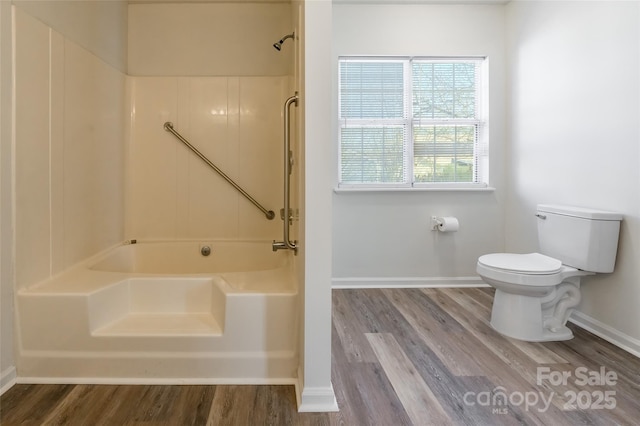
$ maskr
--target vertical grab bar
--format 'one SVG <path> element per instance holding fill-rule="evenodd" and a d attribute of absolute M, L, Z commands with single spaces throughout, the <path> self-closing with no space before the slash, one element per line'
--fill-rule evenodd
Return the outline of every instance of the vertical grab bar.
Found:
<path fill-rule="evenodd" d="M 273 241 L 272 248 L 274 252 L 281 249 L 289 249 L 294 251 L 294 254 L 297 254 L 297 241 L 290 241 L 290 222 L 291 218 L 290 213 L 290 178 L 293 160 L 290 145 L 290 107 L 292 103 L 297 107 L 299 98 L 297 92 L 285 101 L 283 110 L 284 120 L 284 194 L 283 223 L 283 241 L 279 242 Z"/>

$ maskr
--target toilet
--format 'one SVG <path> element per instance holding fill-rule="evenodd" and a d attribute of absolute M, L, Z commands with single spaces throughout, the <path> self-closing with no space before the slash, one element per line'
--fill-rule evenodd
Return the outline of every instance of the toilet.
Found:
<path fill-rule="evenodd" d="M 511 253 L 496 253 L 484 255 L 478 259 L 477 272 L 485 282 L 496 289 L 492 309 L 491 326 L 505 336 L 532 342 L 569 340 L 574 336 L 566 324 L 568 317 L 581 300 L 580 281 L 582 276 L 613 272 L 616 258 L 621 214 L 605 211 L 558 205 L 538 205 L 536 212 L 540 253 L 517 254 Z"/>

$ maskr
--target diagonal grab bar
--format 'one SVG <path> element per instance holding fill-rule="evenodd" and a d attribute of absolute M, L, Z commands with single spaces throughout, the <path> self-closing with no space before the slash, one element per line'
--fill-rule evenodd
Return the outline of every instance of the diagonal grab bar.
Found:
<path fill-rule="evenodd" d="M 175 130 L 171 122 L 164 122 L 164 129 L 172 134 L 185 145 L 208 165 L 212 169 L 222 177 L 246 198 L 260 210 L 263 212 L 268 220 L 272 220 L 275 216 L 274 212 L 265 208 L 221 170 L 187 140 Z"/>

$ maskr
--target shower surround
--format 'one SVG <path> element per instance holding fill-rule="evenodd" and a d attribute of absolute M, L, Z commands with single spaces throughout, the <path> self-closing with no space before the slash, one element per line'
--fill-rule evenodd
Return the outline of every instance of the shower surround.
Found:
<path fill-rule="evenodd" d="M 129 5 L 129 69 L 119 70 L 22 10 L 15 8 L 16 56 L 16 285 L 17 369 L 21 382 L 174 383 L 295 383 L 298 372 L 299 295 L 293 252 L 271 252 L 271 241 L 282 234 L 282 220 L 269 220 L 162 127 L 169 120 L 179 132 L 266 207 L 277 212 L 282 206 L 282 104 L 294 91 L 289 52 L 276 52 L 268 41 L 292 29 L 289 4 L 157 5 Z M 247 52 L 232 42 L 223 53 L 213 46 L 210 59 L 203 55 L 202 43 L 188 40 L 198 26 L 213 31 L 243 27 L 257 54 L 236 60 L 233 52 Z M 158 32 L 178 43 L 152 59 L 159 49 L 144 44 L 162 39 Z M 206 269 L 189 270 L 186 266 L 201 263 L 200 245 L 213 248 Z M 170 259 L 184 268 L 167 270 Z M 140 270 L 142 260 L 158 269 Z M 175 69 L 177 62 L 190 69 Z M 153 73 L 142 68 L 152 63 Z M 151 33 L 151 41 L 139 39 Z"/>
<path fill-rule="evenodd" d="M 127 150 L 130 164 L 127 195 L 126 234 L 132 238 L 188 239 L 192 238 L 273 239 L 281 233 L 282 221 L 266 220 L 263 214 L 170 134 L 164 130 L 164 122 L 171 121 L 178 132 L 269 210 L 278 211 L 282 203 L 282 106 L 289 92 L 289 76 L 271 77 L 129 77 L 132 118 L 130 143 Z"/>

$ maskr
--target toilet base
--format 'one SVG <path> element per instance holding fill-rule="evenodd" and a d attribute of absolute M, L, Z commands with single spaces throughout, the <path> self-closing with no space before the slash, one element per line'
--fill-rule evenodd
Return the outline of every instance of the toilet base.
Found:
<path fill-rule="evenodd" d="M 506 293 L 496 288 L 493 304 L 491 320 L 491 326 L 497 331 L 505 336 L 531 342 L 556 341 L 569 340 L 573 338 L 573 332 L 564 324 L 553 331 L 544 327 L 542 303 L 542 297 L 532 297 L 518 294 Z"/>

